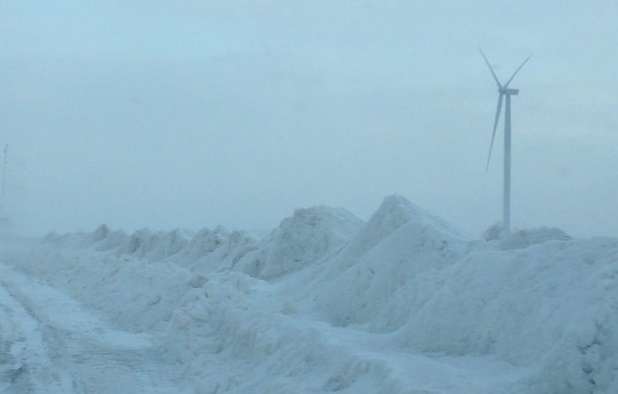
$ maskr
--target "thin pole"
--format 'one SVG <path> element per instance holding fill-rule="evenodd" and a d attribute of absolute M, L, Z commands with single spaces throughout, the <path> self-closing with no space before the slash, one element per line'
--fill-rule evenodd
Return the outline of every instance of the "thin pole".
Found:
<path fill-rule="evenodd" d="M 503 230 L 505 234 L 510 234 L 510 198 L 511 176 L 511 94 L 507 91 L 505 95 L 506 96 L 505 111 L 505 127 L 504 150 L 504 185 L 503 208 Z"/>
<path fill-rule="evenodd" d="M 2 188 L 1 192 L 0 211 L 1 218 L 4 218 L 6 216 L 5 211 L 5 204 L 6 182 L 6 172 L 7 162 L 8 148 L 8 144 L 6 144 L 4 150 L 4 155 L 2 173 Z"/>

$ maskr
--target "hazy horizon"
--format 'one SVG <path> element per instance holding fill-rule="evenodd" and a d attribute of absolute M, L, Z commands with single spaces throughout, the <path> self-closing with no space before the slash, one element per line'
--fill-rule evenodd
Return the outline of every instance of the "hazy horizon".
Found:
<path fill-rule="evenodd" d="M 614 54 L 618 5 L 607 1 L 564 2 L 559 6 L 527 0 L 510 4 L 487 1 L 450 2 L 390 1 L 226 1 L 97 1 L 81 4 L 65 0 L 41 2 L 8 2 L 0 6 L 0 86 L 0 145 L 9 144 L 6 208 L 18 231 L 31 232 L 90 230 L 102 223 L 127 230 L 216 227 L 270 230 L 297 208 L 323 204 L 346 209 L 365 220 L 378 208 L 384 196 L 398 194 L 475 235 L 502 218 L 502 124 L 498 130 L 490 169 L 484 172 L 497 96 L 495 84 L 477 48 L 482 47 L 500 78 L 507 78 L 528 54 L 533 56 L 510 86 L 521 90 L 513 99 L 513 152 L 512 227 L 557 226 L 575 236 L 618 235 L 617 134 L 618 119 L 614 107 L 618 97 L 618 60 Z"/>

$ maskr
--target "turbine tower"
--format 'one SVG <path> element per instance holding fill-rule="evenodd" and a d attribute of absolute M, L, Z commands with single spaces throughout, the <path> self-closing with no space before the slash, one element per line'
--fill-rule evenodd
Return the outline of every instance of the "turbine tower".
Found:
<path fill-rule="evenodd" d="M 504 185 L 503 198 L 503 216 L 502 229 L 505 234 L 510 233 L 510 206 L 511 160 L 511 96 L 518 94 L 519 90 L 507 88 L 516 75 L 532 56 L 526 58 L 507 81 L 504 85 L 501 84 L 483 51 L 479 48 L 482 55 L 498 87 L 499 94 L 489 152 L 486 166 L 486 170 L 488 169 L 497 127 L 502 109 L 503 99 L 505 99 L 504 140 L 504 170 L 503 181 Z"/>

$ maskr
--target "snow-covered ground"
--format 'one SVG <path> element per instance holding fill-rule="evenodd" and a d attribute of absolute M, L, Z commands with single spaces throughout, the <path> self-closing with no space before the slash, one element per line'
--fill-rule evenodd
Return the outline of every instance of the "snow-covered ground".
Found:
<path fill-rule="evenodd" d="M 51 234 L 39 241 L 4 234 L 0 258 L 0 389 L 6 392 L 59 393 L 155 393 L 433 393 L 618 393 L 618 239 L 604 238 L 577 240 L 557 229 L 547 228 L 517 231 L 503 239 L 475 240 L 399 196 L 390 196 L 366 224 L 346 211 L 322 206 L 298 210 L 263 240 L 220 228 L 192 233 L 184 231 L 156 232 L 144 230 L 129 234 L 102 226 L 91 233 L 61 235 Z"/>

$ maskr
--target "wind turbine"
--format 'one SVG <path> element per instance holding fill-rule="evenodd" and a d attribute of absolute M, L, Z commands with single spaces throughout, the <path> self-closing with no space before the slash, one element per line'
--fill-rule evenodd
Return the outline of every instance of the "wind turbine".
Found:
<path fill-rule="evenodd" d="M 499 94 L 496 113 L 495 117 L 486 169 L 487 170 L 490 162 L 493 145 L 498 124 L 502 108 L 503 99 L 505 98 L 504 141 L 504 170 L 503 213 L 502 231 L 507 234 L 510 232 L 510 200 L 511 156 L 511 95 L 518 95 L 519 89 L 513 89 L 507 88 L 516 75 L 527 62 L 531 56 L 525 59 L 508 80 L 505 84 L 501 84 L 483 51 L 479 48 L 482 55 L 498 87 Z"/>

